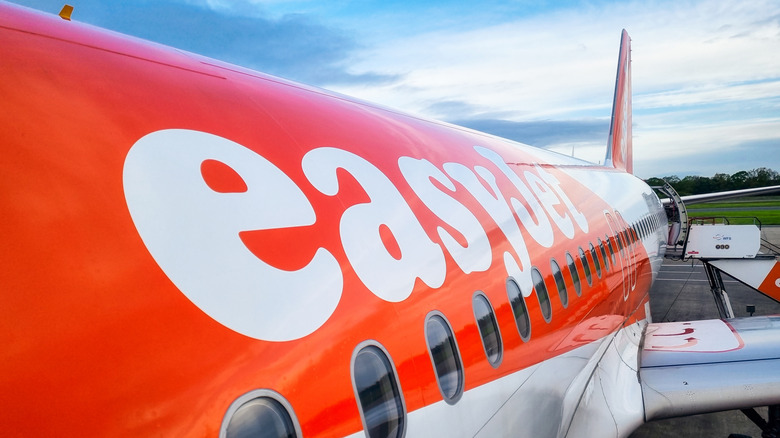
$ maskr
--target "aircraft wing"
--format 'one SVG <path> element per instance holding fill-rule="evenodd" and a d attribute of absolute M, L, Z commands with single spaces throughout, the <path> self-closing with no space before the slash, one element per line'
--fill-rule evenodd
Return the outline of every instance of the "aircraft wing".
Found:
<path fill-rule="evenodd" d="M 773 186 L 770 186 L 755 188 L 726 191 L 692 195 L 681 196 L 681 200 L 687 205 L 691 204 L 715 201 L 726 199 L 749 196 L 771 194 L 769 193 L 780 192 L 780 185 Z M 661 200 L 664 205 L 671 202 L 670 198 L 666 198 Z"/>
<path fill-rule="evenodd" d="M 641 350 L 639 375 L 643 395 L 646 421 L 727 410 L 780 404 L 780 316 L 737 318 L 736 319 L 659 323 L 650 324 L 647 329 Z"/>

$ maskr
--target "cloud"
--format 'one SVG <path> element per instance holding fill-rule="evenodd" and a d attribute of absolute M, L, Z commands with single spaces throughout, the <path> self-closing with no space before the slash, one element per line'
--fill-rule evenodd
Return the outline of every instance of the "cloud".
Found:
<path fill-rule="evenodd" d="M 360 46 L 351 35 L 320 23 L 313 17 L 303 14 L 287 14 L 273 19 L 260 8 L 247 3 L 236 3 L 231 6 L 221 2 L 178 2 L 173 0 L 122 2 L 103 2 L 96 0 L 82 0 L 76 7 L 74 19 L 157 42 L 286 78 L 314 85 L 349 84 L 377 85 L 391 83 L 401 78 L 395 74 L 383 74 L 368 70 L 358 73 L 351 72 L 350 61 Z M 18 1 L 18 2 L 53 12 L 60 10 L 53 1 Z"/>
<path fill-rule="evenodd" d="M 676 175 L 682 177 L 687 175 L 712 176 L 718 173 L 732 174 L 742 170 L 750 170 L 760 167 L 767 167 L 777 170 L 780 162 L 780 138 L 773 139 L 763 139 L 741 142 L 728 148 L 714 151 L 707 157 L 703 158 L 699 155 L 686 157 L 682 156 L 677 159 L 645 157 L 639 161 L 635 160 L 635 171 L 640 177 L 647 178 L 653 176 L 660 177 Z M 761 157 L 757 161 L 756 157 Z"/>
<path fill-rule="evenodd" d="M 764 99 L 770 96 L 780 96 L 780 78 L 774 78 L 750 83 L 722 83 L 716 84 L 706 83 L 696 86 L 640 95 L 634 98 L 635 103 L 638 108 L 645 109 L 682 107 L 688 107 L 698 105 L 718 105 L 726 103 Z"/>
<path fill-rule="evenodd" d="M 676 174 L 681 176 L 690 174 L 711 175 L 717 172 L 729 173 L 763 166 L 776 167 L 780 160 L 780 117 L 754 118 L 744 120 L 720 121 L 713 123 L 689 123 L 683 119 L 676 123 L 664 124 L 661 120 L 667 116 L 663 115 L 654 123 L 650 121 L 648 129 L 635 130 L 634 145 L 634 157 L 636 173 L 645 177 Z"/>
<path fill-rule="evenodd" d="M 760 156 L 769 156 L 766 149 L 749 164 L 745 151 L 755 151 L 754 144 L 773 145 L 780 131 L 780 57 L 772 55 L 780 52 L 780 3 L 763 0 L 751 2 L 713 1 L 670 2 L 662 1 L 620 3 L 598 2 L 501 20 L 495 23 L 463 30 L 454 28 L 403 36 L 370 47 L 356 67 L 373 68 L 379 71 L 404 73 L 401 82 L 379 87 L 358 88 L 344 87 L 343 92 L 430 117 L 441 119 L 569 154 L 573 146 L 593 161 L 602 160 L 608 122 L 602 134 L 585 122 L 570 124 L 569 120 L 608 120 L 612 103 L 619 31 L 624 26 L 632 36 L 635 169 L 649 177 L 674 168 L 684 174 L 712 170 L 728 172 L 765 165 Z M 725 160 L 720 157 L 741 157 L 737 160 Z"/>
<path fill-rule="evenodd" d="M 609 119 L 554 121 L 555 120 L 518 122 L 506 120 L 484 119 L 451 120 L 452 123 L 531 145 L 542 147 L 565 144 L 580 143 L 601 142 L 605 151 L 608 137 Z"/>

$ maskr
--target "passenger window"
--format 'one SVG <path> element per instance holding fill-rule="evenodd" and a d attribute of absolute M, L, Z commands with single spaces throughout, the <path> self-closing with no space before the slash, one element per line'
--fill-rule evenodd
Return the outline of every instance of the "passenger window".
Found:
<path fill-rule="evenodd" d="M 239 438 L 260 436 L 274 438 L 293 438 L 301 436 L 300 428 L 296 419 L 291 415 L 292 409 L 289 403 L 277 393 L 267 390 L 256 390 L 242 396 L 235 401 L 227 411 L 220 436 L 227 438 Z"/>
<path fill-rule="evenodd" d="M 522 339 L 526 342 L 530 339 L 531 329 L 530 321 L 525 301 L 522 292 L 514 279 L 510 277 L 506 282 L 507 294 L 511 304 L 518 331 Z"/>
<path fill-rule="evenodd" d="M 537 268 L 533 267 L 532 270 L 532 278 L 535 290 L 540 306 L 542 314 L 546 322 L 550 322 L 551 318 L 551 304 L 546 286 L 544 282 L 543 278 Z"/>
<path fill-rule="evenodd" d="M 568 304 L 568 296 L 564 279 L 562 273 L 558 264 L 553 258 L 551 261 L 551 268 L 561 302 L 564 308 L 566 308 Z"/>
<path fill-rule="evenodd" d="M 578 249 L 579 256 L 584 269 L 585 274 L 588 285 L 591 286 L 592 284 L 592 274 L 590 266 L 585 253 L 580 246 Z"/>
<path fill-rule="evenodd" d="M 625 259 L 625 254 L 623 246 L 622 237 L 621 233 L 617 233 L 615 236 L 615 239 L 617 243 L 619 250 L 621 259 Z"/>
<path fill-rule="evenodd" d="M 567 252 L 566 254 L 567 266 L 572 279 L 576 294 L 581 297 L 581 285 L 578 271 L 574 260 L 572 256 Z"/>
<path fill-rule="evenodd" d="M 500 364 L 502 357 L 502 345 L 500 333 L 494 311 L 489 301 L 482 293 L 479 292 L 473 296 L 473 306 L 474 314 L 480 334 L 484 350 L 489 363 L 495 368 Z"/>
<path fill-rule="evenodd" d="M 613 267 L 614 266 L 616 265 L 616 260 L 615 251 L 611 240 L 608 235 L 605 235 L 606 245 L 609 251 L 610 256 Z"/>
<path fill-rule="evenodd" d="M 425 333 L 430 355 L 434 368 L 440 392 L 447 403 L 453 404 L 461 398 L 464 387 L 464 379 L 463 368 L 455 339 L 449 324 L 439 312 L 433 312 L 427 319 Z"/>
<path fill-rule="evenodd" d="M 610 270 L 610 266 L 609 259 L 606 252 L 604 242 L 599 238 L 597 238 L 598 245 L 600 253 L 601 253 L 602 259 L 604 261 L 604 265 L 607 272 Z"/>
<path fill-rule="evenodd" d="M 369 343 L 362 343 L 356 349 L 356 353 L 353 357 L 352 375 L 355 394 L 359 401 L 359 408 L 365 432 L 369 438 L 400 437 L 404 436 L 406 425 L 406 416 L 405 407 L 395 369 L 385 350 L 377 344 Z"/>
<path fill-rule="evenodd" d="M 601 270 L 601 266 L 597 253 L 593 244 L 589 242 L 589 247 L 590 253 L 594 262 L 595 267 L 598 278 L 601 278 L 602 275 Z"/>

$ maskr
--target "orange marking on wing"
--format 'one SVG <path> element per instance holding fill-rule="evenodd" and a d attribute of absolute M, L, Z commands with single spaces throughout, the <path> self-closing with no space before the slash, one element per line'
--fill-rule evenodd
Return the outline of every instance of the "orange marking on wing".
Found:
<path fill-rule="evenodd" d="M 685 339 L 686 343 L 678 345 L 670 346 L 653 346 L 650 348 L 657 349 L 683 349 L 692 347 L 698 344 L 698 339 L 691 337 Z"/>
<path fill-rule="evenodd" d="M 686 328 L 680 333 L 660 334 L 655 334 L 655 336 L 681 336 L 691 334 L 695 331 L 694 330 L 693 328 Z"/>

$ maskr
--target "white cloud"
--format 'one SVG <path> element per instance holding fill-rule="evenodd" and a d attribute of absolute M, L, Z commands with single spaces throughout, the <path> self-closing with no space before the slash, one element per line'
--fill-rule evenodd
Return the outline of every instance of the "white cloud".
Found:
<path fill-rule="evenodd" d="M 482 113 L 500 114 L 506 120 L 520 121 L 554 119 L 561 120 L 608 116 L 611 107 L 620 28 L 626 27 L 632 37 L 635 139 L 635 159 L 666 157 L 673 161 L 685 152 L 726 152 L 744 142 L 776 138 L 780 129 L 780 10 L 780 3 L 773 1 L 732 2 L 722 1 L 650 2 L 578 7 L 464 31 L 454 29 L 396 37 L 363 51 L 354 71 L 377 71 L 404 75 L 402 82 L 378 87 L 358 86 L 339 88 L 341 92 L 430 117 L 454 116 L 435 112 L 437 101 L 464 102 L 462 118 L 478 116 Z M 679 111 L 706 104 L 708 112 L 689 113 L 681 118 Z M 605 143 L 606 139 L 581 148 L 588 151 Z M 556 149 L 571 150 L 570 143 L 557 145 Z M 731 118 L 739 119 L 733 123 L 721 123 Z M 682 119 L 686 124 L 670 123 Z"/>
<path fill-rule="evenodd" d="M 663 108 L 706 104 L 709 105 L 750 100 L 765 99 L 772 96 L 780 97 L 780 78 L 776 81 L 733 85 L 728 83 L 699 85 L 698 87 L 682 88 L 636 96 L 634 96 L 634 107 L 640 109 Z"/>

